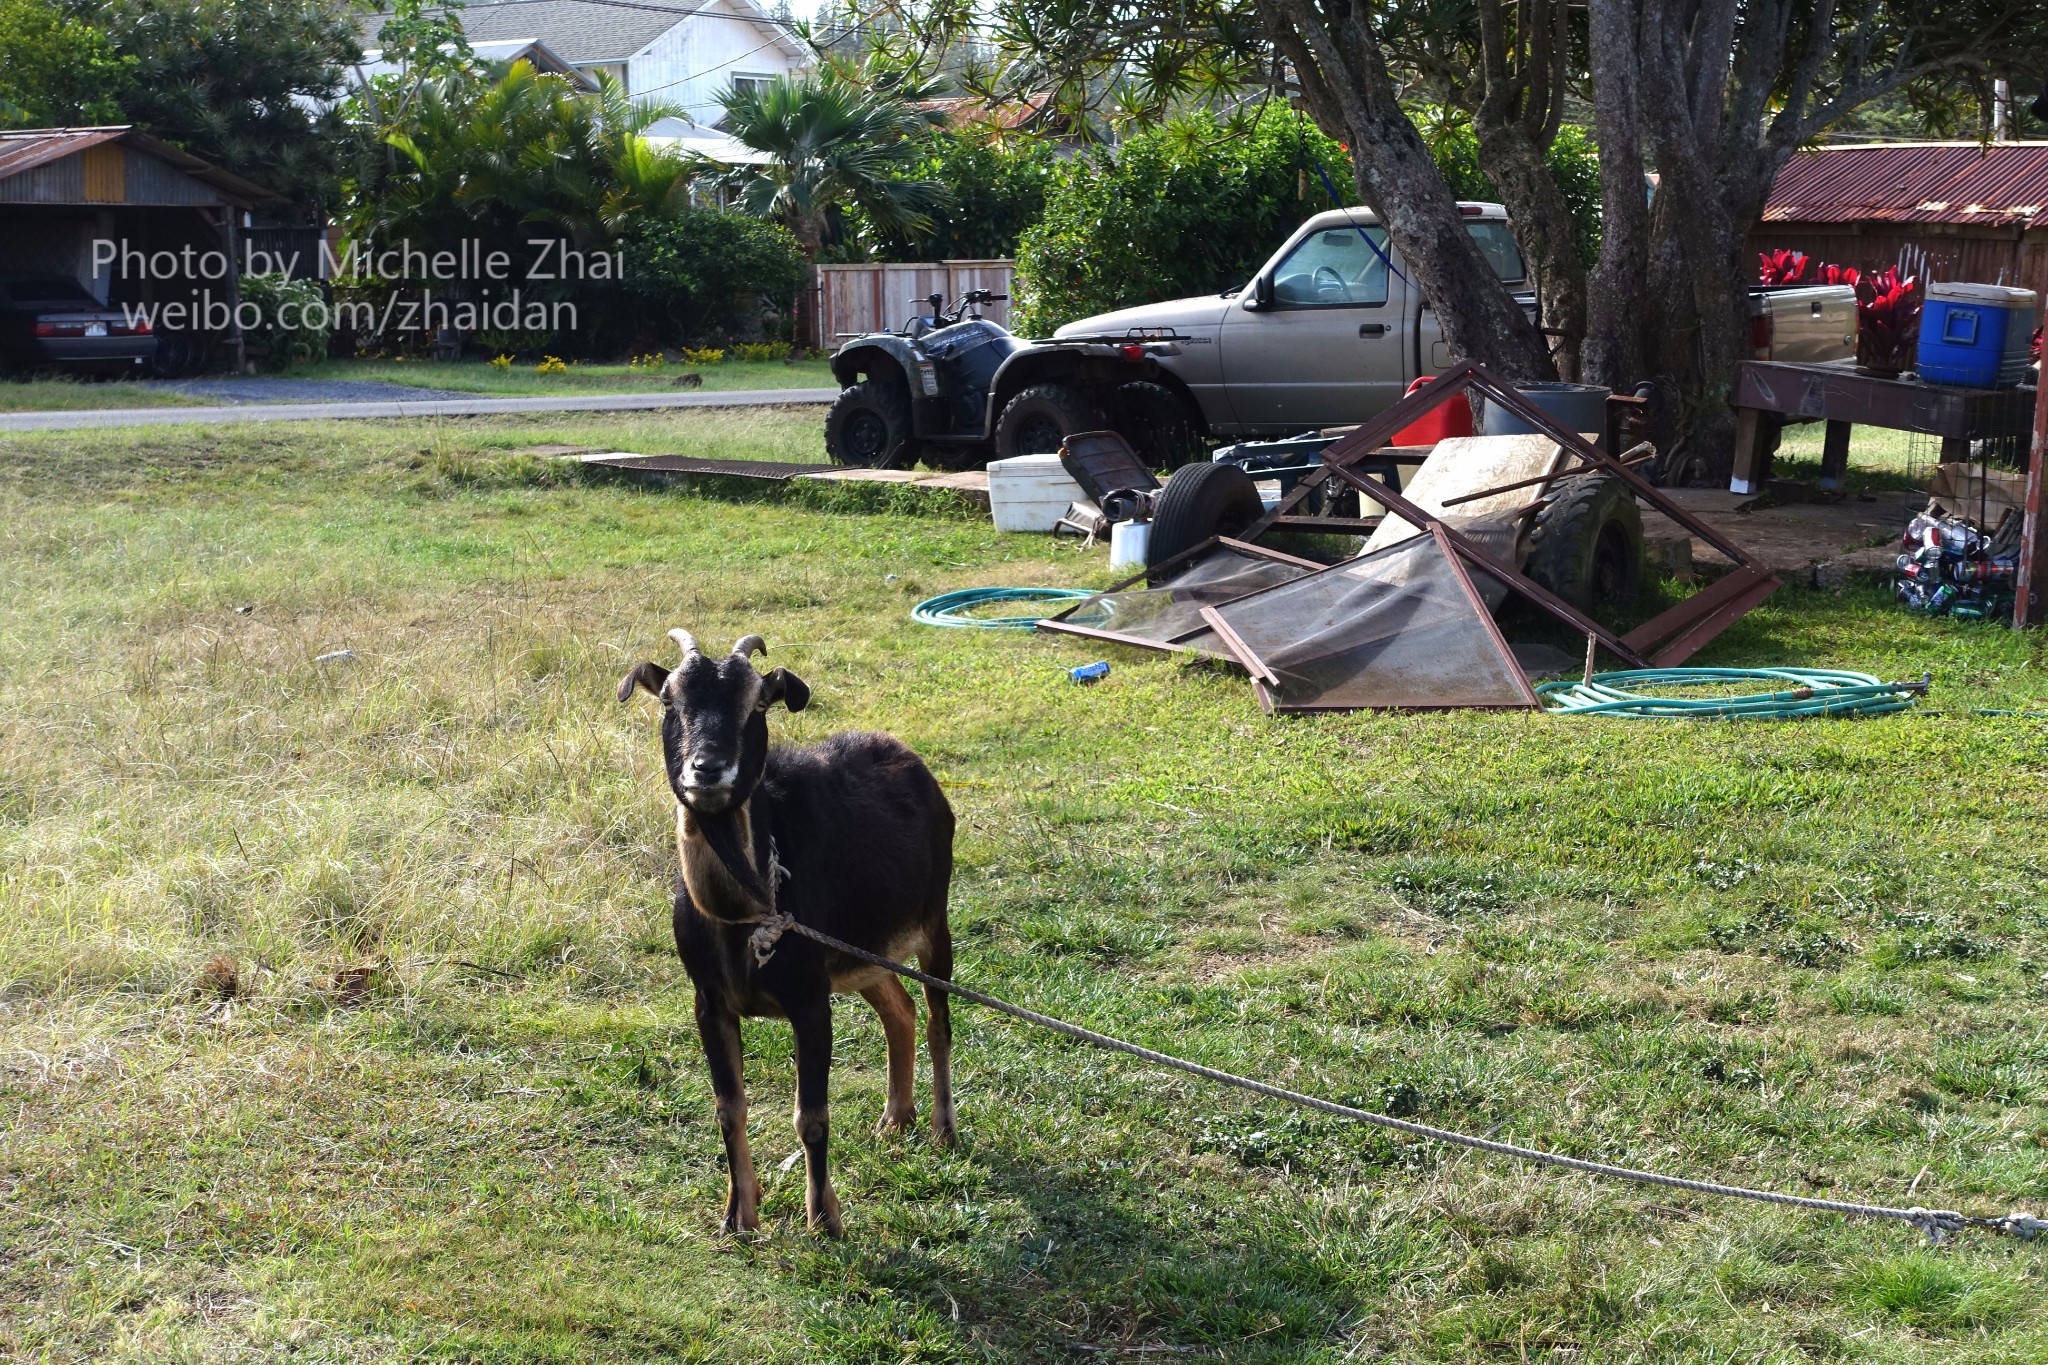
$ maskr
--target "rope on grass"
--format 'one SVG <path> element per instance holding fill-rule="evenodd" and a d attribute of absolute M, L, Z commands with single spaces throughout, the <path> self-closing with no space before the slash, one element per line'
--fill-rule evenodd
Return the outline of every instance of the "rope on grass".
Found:
<path fill-rule="evenodd" d="M 1032 629 L 1047 613 L 1042 612 L 1029 615 L 977 616 L 965 614 L 971 610 L 996 603 L 1018 601 L 1063 602 L 1094 596 L 1089 590 L 1056 588 L 982 587 L 956 590 L 920 602 L 912 612 L 913 619 L 921 624 L 949 628 L 988 629 Z"/>
<path fill-rule="evenodd" d="M 1007 1015 L 1103 1049 L 1124 1054 L 1262 1096 L 1420 1138 L 1598 1176 L 1693 1192 L 1832 1213 L 1907 1222 L 1937 1242 L 1956 1232 L 1975 1227 L 2029 1240 L 2048 1233 L 2048 1221 L 2018 1211 L 2002 1216 L 1972 1216 L 1949 1210 L 1893 1207 L 1814 1198 L 1696 1180 L 1566 1156 L 1420 1124 L 1323 1099 L 1192 1062 L 1050 1017 L 861 949 L 779 913 L 749 921 L 760 925 L 749 940 L 756 963 L 765 965 L 782 933 L 793 931 L 829 949 Z"/>
<path fill-rule="evenodd" d="M 1926 693 L 1928 681 L 1886 683 L 1868 674 L 1839 670 L 1781 668 L 1749 669 L 1687 667 L 1614 671 L 1592 675 L 1591 680 L 1546 682 L 1536 689 L 1551 713 L 1616 715 L 1634 718 L 1739 719 L 1791 720 L 1818 717 L 1868 716 L 1900 711 L 1912 707 L 1914 695 Z M 1642 687 L 1696 687 L 1757 681 L 1793 684 L 1780 690 L 1691 697 L 1656 695 L 1631 689 Z"/>

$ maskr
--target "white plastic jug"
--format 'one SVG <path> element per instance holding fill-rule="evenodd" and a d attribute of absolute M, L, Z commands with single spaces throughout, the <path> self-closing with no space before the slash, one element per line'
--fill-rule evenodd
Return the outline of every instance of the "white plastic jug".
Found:
<path fill-rule="evenodd" d="M 1149 523 L 1142 521 L 1123 521 L 1112 524 L 1110 539 L 1110 568 L 1130 570 L 1145 567 L 1149 536 Z"/>

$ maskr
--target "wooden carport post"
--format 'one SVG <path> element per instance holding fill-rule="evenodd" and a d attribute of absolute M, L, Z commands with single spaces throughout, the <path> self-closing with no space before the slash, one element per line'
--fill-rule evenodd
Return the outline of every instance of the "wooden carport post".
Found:
<path fill-rule="evenodd" d="M 2017 571 L 2014 628 L 2042 623 L 2048 616 L 2048 526 L 2044 526 L 2044 518 L 2048 518 L 2048 458 L 2048 383 L 2038 384 Z"/>

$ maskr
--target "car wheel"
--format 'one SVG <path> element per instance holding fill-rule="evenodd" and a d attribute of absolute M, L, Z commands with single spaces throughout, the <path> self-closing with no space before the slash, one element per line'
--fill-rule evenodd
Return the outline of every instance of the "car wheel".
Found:
<path fill-rule="evenodd" d="M 1092 404 L 1078 391 L 1064 384 L 1041 384 L 1028 387 L 1016 394 L 1003 409 L 995 430 L 996 459 L 1023 455 L 1056 453 L 1068 435 L 1078 432 L 1100 429 L 1101 423 Z"/>
<path fill-rule="evenodd" d="M 1529 553 L 1524 572 L 1532 580 L 1588 615 L 1600 610 L 1621 610 L 1633 605 L 1642 585 L 1643 531 L 1641 516 L 1630 485 L 1612 474 L 1580 475 L 1565 481 L 1554 498 L 1538 512 L 1530 532 Z"/>
<path fill-rule="evenodd" d="M 897 467 L 914 463 L 915 456 L 910 438 L 912 426 L 910 399 L 900 384 L 880 379 L 870 379 L 843 389 L 828 411 L 825 424 L 826 453 L 834 464 L 862 467 Z"/>
<path fill-rule="evenodd" d="M 1119 386 L 1112 396 L 1112 428 L 1123 437 L 1149 469 L 1174 470 L 1207 456 L 1197 423 L 1180 397 L 1163 385 L 1138 380 Z"/>
<path fill-rule="evenodd" d="M 157 347 L 147 367 L 152 376 L 166 379 L 183 378 L 198 369 L 202 352 L 197 340 L 189 333 L 165 332 L 157 334 Z"/>
<path fill-rule="evenodd" d="M 1215 535 L 1238 536 L 1262 516 L 1265 510 L 1254 480 L 1242 468 L 1231 464 L 1202 463 L 1186 465 L 1174 472 L 1158 496 L 1147 544 L 1146 562 L 1149 571 Z"/>

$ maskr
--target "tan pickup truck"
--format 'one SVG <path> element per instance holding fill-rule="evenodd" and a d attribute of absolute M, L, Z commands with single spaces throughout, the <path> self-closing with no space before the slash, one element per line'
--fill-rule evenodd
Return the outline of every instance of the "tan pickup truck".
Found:
<path fill-rule="evenodd" d="M 1218 294 L 1147 304 L 1079 320 L 1057 330 L 1055 338 L 1173 335 L 1179 352 L 1159 358 L 1160 385 L 1175 394 L 1198 431 L 1211 436 L 1278 436 L 1366 421 L 1400 399 L 1416 377 L 1441 373 L 1455 361 L 1434 317 L 1372 209 L 1357 207 L 1319 213 L 1302 224 L 1245 286 Z M 1752 343 L 1755 358 L 1822 363 L 1849 362 L 1854 354 L 1854 294 L 1846 285 L 1757 289 L 1752 295 Z M 1467 231 L 1497 274 L 1534 319 L 1537 303 L 1503 205 L 1469 201 L 1458 205 Z"/>

